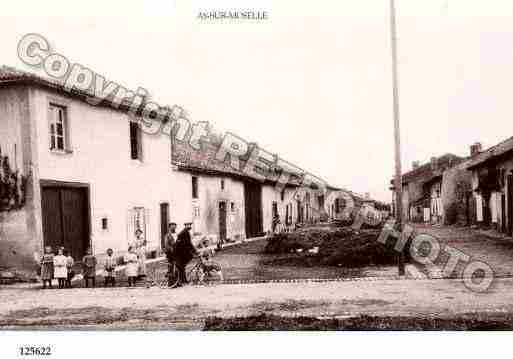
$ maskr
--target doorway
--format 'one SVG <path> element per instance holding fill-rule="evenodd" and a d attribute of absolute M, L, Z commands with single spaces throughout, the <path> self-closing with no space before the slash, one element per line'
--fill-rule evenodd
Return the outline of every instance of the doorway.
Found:
<path fill-rule="evenodd" d="M 63 184 L 56 182 L 51 182 L 41 181 L 41 189 L 43 236 L 43 240 L 44 246 L 51 246 L 53 251 L 60 247 L 64 247 L 76 261 L 80 261 L 85 254 L 87 249 L 90 245 L 90 221 L 89 198 L 89 190 L 88 185 L 80 184 Z"/>
<path fill-rule="evenodd" d="M 508 233 L 510 236 L 513 235 L 513 175 L 509 174 L 507 178 L 507 207 L 508 229 Z"/>
<path fill-rule="evenodd" d="M 227 235 L 227 204 L 225 201 L 221 201 L 220 203 L 219 201 L 219 237 L 220 243 L 224 243 L 226 241 Z"/>
<path fill-rule="evenodd" d="M 259 236 L 263 234 L 263 227 L 262 204 L 262 188 L 259 183 L 250 181 L 246 181 L 244 184 L 244 194 L 245 216 L 245 220 L 246 238 L 250 238 Z"/>
<path fill-rule="evenodd" d="M 161 242 L 161 249 L 164 250 L 165 248 L 166 235 L 167 235 L 169 220 L 170 222 L 169 211 L 169 203 L 165 202 L 160 204 L 160 212 Z"/>

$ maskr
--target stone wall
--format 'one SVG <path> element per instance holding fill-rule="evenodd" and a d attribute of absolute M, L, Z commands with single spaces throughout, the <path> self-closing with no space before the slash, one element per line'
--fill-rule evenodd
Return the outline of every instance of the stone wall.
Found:
<path fill-rule="evenodd" d="M 443 224 L 455 224 L 464 225 L 472 223 L 472 215 L 475 211 L 473 197 L 471 192 L 472 188 L 472 173 L 466 169 L 467 162 L 463 162 L 458 165 L 444 171 L 443 176 L 441 194 L 444 208 L 443 215 Z"/>
<path fill-rule="evenodd" d="M 14 86 L 0 89 L 0 146 L 3 156 L 7 156 L 12 171 L 18 172 L 20 178 L 26 178 L 25 193 L 19 193 L 25 197 L 22 207 L 15 206 L 7 211 L 0 212 L 0 267 L 12 269 L 33 271 L 36 267 L 37 253 L 41 250 L 42 244 L 36 234 L 36 223 L 34 211 L 34 186 L 32 149 L 34 150 L 32 128 L 30 119 L 29 92 L 25 86 Z"/>

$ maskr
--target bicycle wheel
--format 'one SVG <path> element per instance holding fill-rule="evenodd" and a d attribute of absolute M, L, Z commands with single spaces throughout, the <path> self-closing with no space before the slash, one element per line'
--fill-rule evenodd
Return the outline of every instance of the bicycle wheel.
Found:
<path fill-rule="evenodd" d="M 168 266 L 168 271 L 166 275 L 164 286 L 166 286 L 170 288 L 174 288 L 178 285 L 179 281 L 179 274 L 178 269 L 174 263 Z"/>
<path fill-rule="evenodd" d="M 218 281 L 223 282 L 224 280 L 224 276 L 222 270 L 222 268 L 220 264 L 216 262 L 212 262 L 207 266 L 209 267 L 208 271 L 206 275 L 207 280 L 212 281 Z"/>
<path fill-rule="evenodd" d="M 198 284 L 203 282 L 203 279 L 204 275 L 202 270 L 199 265 L 194 265 L 187 273 L 187 281 L 191 284 Z"/>
<path fill-rule="evenodd" d="M 165 268 L 159 266 L 159 267 L 154 268 L 149 274 L 151 275 L 148 277 L 148 282 L 153 286 L 157 286 L 162 287 L 162 283 L 166 281 L 166 272 Z"/>

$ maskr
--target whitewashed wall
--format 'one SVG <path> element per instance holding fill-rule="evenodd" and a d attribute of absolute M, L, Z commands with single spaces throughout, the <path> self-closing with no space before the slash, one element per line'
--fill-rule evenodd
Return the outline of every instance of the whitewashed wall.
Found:
<path fill-rule="evenodd" d="M 183 190 L 173 186 L 173 172 L 171 166 L 170 140 L 168 136 L 142 134 L 142 145 L 143 161 L 132 160 L 130 156 L 129 123 L 128 115 L 121 112 L 103 107 L 96 107 L 75 99 L 65 97 L 40 89 L 33 89 L 32 94 L 32 113 L 38 136 L 37 160 L 40 179 L 87 183 L 90 185 L 90 199 L 93 245 L 95 253 L 102 253 L 110 247 L 117 251 L 125 251 L 129 242 L 133 237 L 128 231 L 128 213 L 132 207 L 145 207 L 148 213 L 147 238 L 150 248 L 160 248 L 160 202 L 170 202 L 171 214 L 176 206 L 174 194 Z M 50 100 L 67 106 L 72 154 L 53 154 L 49 149 L 48 107 Z M 101 229 L 101 217 L 108 217 L 109 227 L 106 231 Z"/>

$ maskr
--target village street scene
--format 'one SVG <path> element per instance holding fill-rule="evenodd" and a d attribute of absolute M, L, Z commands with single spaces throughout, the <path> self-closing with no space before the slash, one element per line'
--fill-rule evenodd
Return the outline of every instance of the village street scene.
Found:
<path fill-rule="evenodd" d="M 513 28 L 494 28 L 496 13 L 483 17 L 475 39 L 463 30 L 480 10 L 442 1 L 417 13 L 400 1 L 398 15 L 393 1 L 384 1 L 376 11 L 360 8 L 340 19 L 327 8 L 318 16 L 306 17 L 304 27 L 290 28 L 296 21 L 276 9 L 276 18 L 289 20 L 288 26 L 274 24 L 271 11 L 232 12 L 198 11 L 189 30 L 161 45 L 170 33 L 168 19 L 154 24 L 164 35 L 117 43 L 102 35 L 111 23 L 57 23 L 58 30 L 45 32 L 46 20 L 28 31 L 26 23 L 12 35 L 4 50 L 10 63 L 0 64 L 0 330 L 189 330 L 212 331 L 292 330 L 513 330 L 513 132 L 506 122 L 510 120 L 508 88 L 493 85 L 511 72 L 511 53 L 507 61 L 491 59 L 495 37 L 513 40 Z M 82 41 L 89 50 L 81 52 L 72 34 L 81 32 L 99 41 Z M 431 53 L 434 48 L 456 58 L 448 66 Z M 461 57 L 450 41 L 466 33 Z M 125 83 L 146 86 L 147 80 L 156 92 L 119 85 Z M 132 58 L 124 53 L 136 45 L 146 49 Z M 230 48 L 248 35 L 247 49 Z M 430 66 L 441 71 L 435 78 L 425 68 Z M 151 49 L 163 52 L 158 56 L 147 56 Z M 288 40 L 275 40 L 280 30 Z M 223 50 L 204 50 L 210 44 Z M 228 29 L 240 25 L 241 33 Z"/>

